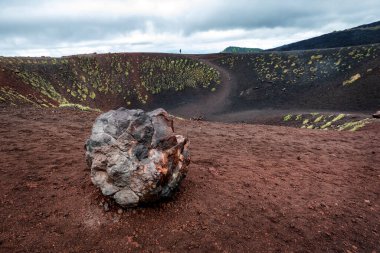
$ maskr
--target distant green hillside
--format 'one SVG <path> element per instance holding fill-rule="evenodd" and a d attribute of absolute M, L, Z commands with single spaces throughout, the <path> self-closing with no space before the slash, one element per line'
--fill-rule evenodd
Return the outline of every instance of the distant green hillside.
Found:
<path fill-rule="evenodd" d="M 262 49 L 258 48 L 252 48 L 236 47 L 231 46 L 226 48 L 220 53 L 254 53 L 258 52 L 263 51 Z"/>

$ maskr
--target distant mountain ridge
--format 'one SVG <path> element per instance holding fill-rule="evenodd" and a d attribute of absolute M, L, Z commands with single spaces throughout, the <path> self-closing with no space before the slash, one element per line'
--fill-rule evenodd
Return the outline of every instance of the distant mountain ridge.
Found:
<path fill-rule="evenodd" d="M 263 51 L 262 49 L 258 48 L 250 48 L 240 47 L 230 46 L 226 48 L 220 53 L 255 53 Z"/>
<path fill-rule="evenodd" d="M 268 50 L 269 51 L 287 51 L 300 50 L 321 49 L 343 47 L 364 45 L 380 43 L 380 21 L 378 21 L 373 23 L 367 24 L 352 28 L 340 31 L 336 31 L 316 37 L 285 45 L 275 48 Z"/>

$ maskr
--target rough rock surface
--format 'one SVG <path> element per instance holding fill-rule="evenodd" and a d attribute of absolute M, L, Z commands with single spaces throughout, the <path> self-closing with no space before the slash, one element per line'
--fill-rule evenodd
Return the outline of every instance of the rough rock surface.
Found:
<path fill-rule="evenodd" d="M 91 179 L 94 184 L 99 187 L 104 195 L 111 197 L 120 205 L 124 207 L 129 207 L 144 203 L 156 201 L 164 197 L 169 197 L 187 173 L 187 168 L 190 162 L 189 141 L 182 136 L 174 134 L 173 121 L 165 110 L 159 109 L 146 113 L 141 110 L 128 110 L 123 107 L 100 115 L 94 123 L 91 136 L 86 143 L 86 157 L 87 163 L 91 170 Z"/>

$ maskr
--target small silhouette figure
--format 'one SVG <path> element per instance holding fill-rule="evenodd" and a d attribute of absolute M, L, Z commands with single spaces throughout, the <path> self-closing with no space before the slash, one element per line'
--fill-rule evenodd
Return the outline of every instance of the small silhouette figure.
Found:
<path fill-rule="evenodd" d="M 181 48 L 179 51 L 180 55 L 181 53 Z"/>

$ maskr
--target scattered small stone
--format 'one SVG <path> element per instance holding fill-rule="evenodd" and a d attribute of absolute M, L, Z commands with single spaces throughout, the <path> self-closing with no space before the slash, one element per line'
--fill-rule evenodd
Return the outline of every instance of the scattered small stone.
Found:
<path fill-rule="evenodd" d="M 200 121 L 204 120 L 204 118 L 201 114 L 200 116 L 195 116 L 190 118 L 190 120 L 196 121 Z"/>
<path fill-rule="evenodd" d="M 123 212 L 123 211 L 120 207 L 117 212 L 118 214 L 122 214 Z"/>
<path fill-rule="evenodd" d="M 110 210 L 109 205 L 106 201 L 103 206 L 104 210 L 107 212 Z"/>
<path fill-rule="evenodd" d="M 378 111 L 372 115 L 374 119 L 375 118 L 380 118 L 380 110 Z"/>
<path fill-rule="evenodd" d="M 369 204 L 370 202 L 370 200 L 364 200 L 365 203 Z"/>

